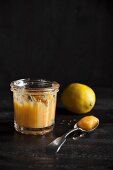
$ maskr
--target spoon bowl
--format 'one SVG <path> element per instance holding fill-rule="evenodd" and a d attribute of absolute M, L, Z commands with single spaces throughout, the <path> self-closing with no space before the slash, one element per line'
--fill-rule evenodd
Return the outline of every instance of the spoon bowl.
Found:
<path fill-rule="evenodd" d="M 78 130 L 85 133 L 89 133 L 93 131 L 99 126 L 99 122 L 98 122 L 95 127 L 89 130 L 84 129 L 79 127 L 76 122 L 75 126 L 74 124 L 74 128 L 78 128 L 76 129 Z"/>

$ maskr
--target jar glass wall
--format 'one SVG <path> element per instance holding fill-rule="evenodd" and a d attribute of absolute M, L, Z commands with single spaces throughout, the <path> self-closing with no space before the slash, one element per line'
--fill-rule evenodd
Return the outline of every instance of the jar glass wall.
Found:
<path fill-rule="evenodd" d="M 55 121 L 55 115 L 56 105 L 57 93 L 59 90 L 59 84 L 56 82 L 52 82 L 40 79 L 41 80 L 22 79 L 21 80 L 17 80 L 12 82 L 11 85 L 11 91 L 13 91 L 14 111 L 14 126 L 16 130 L 17 131 L 26 134 L 33 134 L 35 135 L 40 134 L 42 135 L 47 133 L 53 130 L 53 128 Z"/>

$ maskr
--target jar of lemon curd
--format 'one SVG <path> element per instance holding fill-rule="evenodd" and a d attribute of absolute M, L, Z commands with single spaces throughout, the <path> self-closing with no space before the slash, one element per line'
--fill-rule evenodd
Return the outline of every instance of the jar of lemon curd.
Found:
<path fill-rule="evenodd" d="M 22 79 L 14 81 L 10 84 L 11 88 L 11 91 L 13 91 L 14 111 L 14 124 L 15 130 L 24 134 L 32 134 L 36 135 L 38 134 L 42 135 L 52 131 L 55 123 L 55 117 L 56 103 L 57 93 L 59 90 L 59 84 L 56 82 L 47 81 L 42 79 L 37 80 L 25 79 Z"/>

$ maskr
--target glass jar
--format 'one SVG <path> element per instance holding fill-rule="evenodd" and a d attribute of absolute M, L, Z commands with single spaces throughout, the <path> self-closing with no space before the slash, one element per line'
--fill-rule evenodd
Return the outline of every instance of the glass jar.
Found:
<path fill-rule="evenodd" d="M 16 131 L 26 134 L 32 134 L 36 135 L 38 134 L 42 135 L 52 131 L 55 123 L 55 117 L 56 103 L 57 93 L 59 90 L 59 84 L 56 82 L 52 82 L 41 79 L 37 80 L 25 79 L 22 79 L 14 81 L 10 84 L 11 87 L 11 91 L 13 91 L 14 111 L 14 126 Z"/>

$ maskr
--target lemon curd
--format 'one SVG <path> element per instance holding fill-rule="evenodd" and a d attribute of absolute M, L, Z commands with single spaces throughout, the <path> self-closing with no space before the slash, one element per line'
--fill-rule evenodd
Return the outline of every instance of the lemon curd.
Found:
<path fill-rule="evenodd" d="M 44 134 L 53 130 L 53 128 L 55 121 L 56 100 L 59 84 L 54 82 L 55 83 L 49 83 L 43 80 L 38 80 L 38 85 L 36 82 L 35 86 L 35 90 L 34 91 L 34 86 L 30 87 L 25 87 L 27 86 L 24 81 L 24 87 L 26 88 L 19 88 L 21 87 L 15 89 L 14 86 L 14 81 L 13 83 L 13 87 L 12 92 L 13 90 L 14 108 L 14 125 L 16 130 L 22 133 L 29 134 Z M 30 82 L 29 81 L 26 83 L 30 83 L 32 81 L 30 79 Z M 20 80 L 21 84 L 22 82 L 24 80 Z"/>
<path fill-rule="evenodd" d="M 55 115 L 55 111 L 56 103 L 55 96 L 50 95 L 48 96 L 47 96 L 45 100 L 37 99 L 37 101 L 23 101 L 23 102 L 16 100 L 14 101 L 14 105 L 15 119 L 16 123 L 22 126 L 32 128 L 44 128 L 50 126 L 54 123 Z M 35 98 L 34 95 L 33 97 Z"/>
<path fill-rule="evenodd" d="M 86 116 L 82 118 L 78 121 L 77 125 L 79 125 L 77 126 L 85 130 L 91 130 L 95 128 L 99 123 L 99 119 L 97 117 L 93 116 Z"/>

